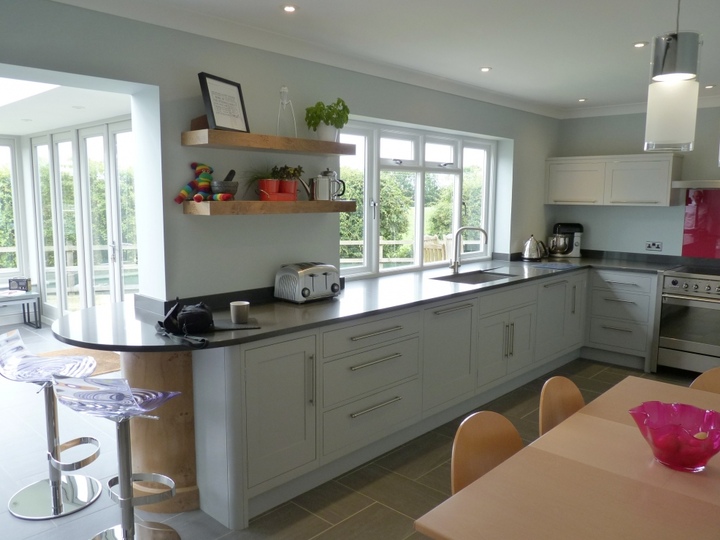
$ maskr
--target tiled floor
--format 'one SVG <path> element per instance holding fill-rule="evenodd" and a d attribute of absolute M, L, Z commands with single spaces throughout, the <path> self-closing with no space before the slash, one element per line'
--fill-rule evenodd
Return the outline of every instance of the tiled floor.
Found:
<path fill-rule="evenodd" d="M 413 521 L 450 496 L 449 474 L 452 440 L 460 418 L 428 433 L 372 461 L 254 519 L 245 531 L 230 531 L 200 511 L 174 515 L 159 515 L 136 510 L 139 518 L 165 522 L 176 528 L 184 540 L 231 540 L 280 539 L 285 540 L 420 539 L 425 537 L 413 531 Z M 11 540 L 38 540 L 51 537 L 61 540 L 83 540 L 119 522 L 119 511 L 105 494 L 91 506 L 73 515 L 49 521 L 26 521 L 15 518 L 7 510 L 6 501 L 19 488 L 46 475 L 43 405 L 34 385 L 16 383 L 0 378 L 0 529 L 0 538 Z M 585 360 L 577 360 L 556 371 L 573 379 L 582 391 L 586 401 L 590 401 L 629 374 L 660 379 L 669 382 L 687 385 L 695 375 L 677 371 L 649 374 Z M 81 435 L 93 435 L 101 440 L 103 452 L 97 461 L 81 471 L 105 481 L 116 472 L 114 426 L 111 422 L 80 415 L 59 406 L 61 441 Z M 537 437 L 539 395 L 542 384 L 549 375 L 532 382 L 484 406 L 507 416 L 517 427 L 527 444 Z M 63 348 L 63 344 L 55 341 L 48 327 L 38 331 L 22 325 L 0 327 L 0 333 L 19 327 L 27 347 L 35 353 Z"/>

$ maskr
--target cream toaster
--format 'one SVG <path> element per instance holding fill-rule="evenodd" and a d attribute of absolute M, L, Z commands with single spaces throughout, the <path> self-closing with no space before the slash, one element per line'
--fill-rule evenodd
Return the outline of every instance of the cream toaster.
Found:
<path fill-rule="evenodd" d="M 282 266 L 275 275 L 274 297 L 297 303 L 303 303 L 309 301 L 337 296 L 341 289 L 338 269 L 333 265 L 315 262 L 301 262 Z"/>

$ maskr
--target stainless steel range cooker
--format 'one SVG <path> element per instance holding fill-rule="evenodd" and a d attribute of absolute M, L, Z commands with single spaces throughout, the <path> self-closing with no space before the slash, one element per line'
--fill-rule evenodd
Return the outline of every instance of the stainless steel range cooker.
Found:
<path fill-rule="evenodd" d="M 700 372 L 720 365 L 720 267 L 681 266 L 664 272 L 661 296 L 662 302 L 659 329 L 657 364 Z"/>

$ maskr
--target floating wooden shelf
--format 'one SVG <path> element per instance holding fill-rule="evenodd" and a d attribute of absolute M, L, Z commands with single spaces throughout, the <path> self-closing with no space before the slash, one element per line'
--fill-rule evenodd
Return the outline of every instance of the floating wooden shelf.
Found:
<path fill-rule="evenodd" d="M 187 201 L 183 203 L 184 214 L 213 216 L 220 215 L 241 215 L 323 213 L 356 212 L 356 201 L 352 200 L 316 201 L 293 201 L 289 202 L 279 201 L 244 201 L 207 201 L 201 202 Z"/>
<path fill-rule="evenodd" d="M 292 153 L 307 154 L 326 154 L 355 155 L 355 145 L 334 142 L 256 134 L 230 131 L 206 129 L 199 129 L 183 132 L 181 138 L 182 146 L 198 146 L 223 149 L 238 149 Z"/>

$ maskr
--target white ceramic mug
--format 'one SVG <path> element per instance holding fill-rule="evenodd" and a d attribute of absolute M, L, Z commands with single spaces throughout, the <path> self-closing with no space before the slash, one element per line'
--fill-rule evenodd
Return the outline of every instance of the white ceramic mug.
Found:
<path fill-rule="evenodd" d="M 230 311 L 232 323 L 237 324 L 244 324 L 248 323 L 249 317 L 249 311 L 250 303 L 246 301 L 234 301 L 230 303 Z"/>

